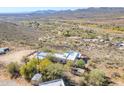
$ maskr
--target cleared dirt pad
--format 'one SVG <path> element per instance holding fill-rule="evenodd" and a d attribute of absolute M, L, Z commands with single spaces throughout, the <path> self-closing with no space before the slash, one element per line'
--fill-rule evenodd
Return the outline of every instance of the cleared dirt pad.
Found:
<path fill-rule="evenodd" d="M 7 64 L 11 62 L 17 62 L 21 64 L 21 59 L 25 56 L 26 56 L 31 53 L 35 51 L 36 50 L 23 50 L 19 51 L 16 51 L 9 54 L 1 55 L 0 56 L 0 62 L 5 62 L 3 63 Z"/>

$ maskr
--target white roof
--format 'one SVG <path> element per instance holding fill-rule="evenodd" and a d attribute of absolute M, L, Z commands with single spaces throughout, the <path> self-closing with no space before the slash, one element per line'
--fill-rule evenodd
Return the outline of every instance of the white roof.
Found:
<path fill-rule="evenodd" d="M 43 52 L 37 52 L 36 58 L 42 59 L 45 58 L 48 54 L 49 53 Z"/>
<path fill-rule="evenodd" d="M 39 80 L 42 76 L 43 75 L 38 73 L 36 74 L 35 74 L 31 80 Z"/>
<path fill-rule="evenodd" d="M 62 54 L 55 53 L 54 56 L 62 59 L 67 59 L 65 58 L 67 57 Z"/>
<path fill-rule="evenodd" d="M 55 79 L 57 80 L 53 80 L 45 82 L 39 84 L 39 86 L 65 86 L 64 83 L 63 79 Z"/>
<path fill-rule="evenodd" d="M 74 51 L 70 51 L 62 54 L 58 53 L 53 54 L 53 57 L 57 57 L 58 58 L 70 60 L 74 61 L 76 58 L 80 56 L 80 53 Z M 37 53 L 37 58 L 38 58 L 42 59 L 46 57 L 49 53 L 44 52 L 41 52 Z"/>
<path fill-rule="evenodd" d="M 38 52 L 37 55 L 40 56 L 46 57 L 48 54 L 47 52 Z"/>
<path fill-rule="evenodd" d="M 71 51 L 69 52 L 68 53 L 67 60 L 72 60 L 72 61 L 76 59 L 78 57 L 79 53 L 77 52 Z"/>

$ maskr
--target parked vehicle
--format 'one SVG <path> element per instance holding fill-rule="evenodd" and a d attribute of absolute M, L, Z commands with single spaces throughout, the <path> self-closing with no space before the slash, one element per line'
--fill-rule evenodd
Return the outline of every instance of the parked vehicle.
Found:
<path fill-rule="evenodd" d="M 0 48 L 0 54 L 7 54 L 5 53 L 9 51 L 9 48 Z"/>

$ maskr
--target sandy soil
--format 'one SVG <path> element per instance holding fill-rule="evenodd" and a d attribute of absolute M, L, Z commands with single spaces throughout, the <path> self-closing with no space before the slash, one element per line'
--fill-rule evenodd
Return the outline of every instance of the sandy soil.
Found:
<path fill-rule="evenodd" d="M 32 85 L 23 78 L 21 77 L 15 79 L 11 79 L 10 76 L 10 75 L 7 71 L 6 66 L 4 66 L 1 62 L 0 67 L 0 86 L 30 86 Z"/>
<path fill-rule="evenodd" d="M 9 73 L 7 71 L 5 66 L 3 65 L 9 64 L 11 62 L 19 62 L 17 63 L 22 64 L 22 62 L 21 61 L 24 56 L 26 56 L 35 51 L 36 50 L 27 50 L 23 49 L 25 50 L 17 50 L 11 51 L 4 55 L 0 55 L 0 86 L 27 86 L 31 85 L 31 84 L 27 82 L 24 78 L 20 77 L 16 79 L 11 79 Z"/>
<path fill-rule="evenodd" d="M 25 56 L 26 56 L 35 51 L 36 50 L 21 50 L 19 51 L 14 51 L 10 53 L 4 55 L 0 55 L 0 62 L 2 62 L 6 64 L 10 63 L 11 62 L 17 62 L 21 64 L 21 59 Z"/>

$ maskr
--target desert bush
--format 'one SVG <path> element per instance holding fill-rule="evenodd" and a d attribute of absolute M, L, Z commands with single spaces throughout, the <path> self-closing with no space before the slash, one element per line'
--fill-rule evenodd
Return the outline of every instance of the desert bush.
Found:
<path fill-rule="evenodd" d="M 11 78 L 15 77 L 15 78 L 19 76 L 19 70 L 20 66 L 15 62 L 13 62 L 9 64 L 8 63 L 7 68 L 8 72 L 11 74 Z"/>
<path fill-rule="evenodd" d="M 49 49 L 44 47 L 41 49 L 45 52 L 49 52 L 54 53 L 57 51 L 53 49 Z"/>
<path fill-rule="evenodd" d="M 88 80 L 88 84 L 91 85 L 97 85 L 95 86 L 100 85 L 104 85 L 106 81 L 105 77 L 105 73 L 103 72 L 98 69 L 95 69 L 93 70 L 89 73 L 87 78 Z"/>
<path fill-rule="evenodd" d="M 91 68 L 97 68 L 96 63 L 95 63 L 91 61 L 90 60 L 89 65 Z"/>
<path fill-rule="evenodd" d="M 73 65 L 74 65 L 72 61 L 67 61 L 65 65 L 64 66 L 65 70 L 67 71 L 71 71 L 71 67 L 73 67 Z"/>
<path fill-rule="evenodd" d="M 116 26 L 111 29 L 119 31 L 124 31 L 124 27 L 118 26 Z"/>
<path fill-rule="evenodd" d="M 66 31 L 62 33 L 64 34 L 63 35 L 66 37 L 70 37 L 71 36 L 70 31 Z"/>
<path fill-rule="evenodd" d="M 47 59 L 52 62 L 54 61 L 55 57 L 52 56 L 52 54 L 48 55 L 47 55 L 46 59 Z"/>
<path fill-rule="evenodd" d="M 86 73 L 80 78 L 80 82 L 79 85 L 84 86 L 88 85 L 88 83 L 87 79 L 86 79 L 88 75 Z"/>
<path fill-rule="evenodd" d="M 85 62 L 81 59 L 76 62 L 76 67 L 80 68 L 84 68 L 85 66 Z"/>
<path fill-rule="evenodd" d="M 122 74 L 121 78 L 124 79 L 124 74 Z"/>
<path fill-rule="evenodd" d="M 24 75 L 24 77 L 26 80 L 30 80 L 37 72 L 37 70 L 38 60 L 36 59 L 32 59 L 28 62 L 26 63 L 28 64 L 23 65 L 20 69 L 20 73 L 23 77 Z"/>
<path fill-rule="evenodd" d="M 43 75 L 42 80 L 44 81 L 57 79 L 62 77 L 63 73 L 63 65 L 58 63 L 54 64 L 51 64 L 45 68 L 45 69 L 42 73 Z"/>

